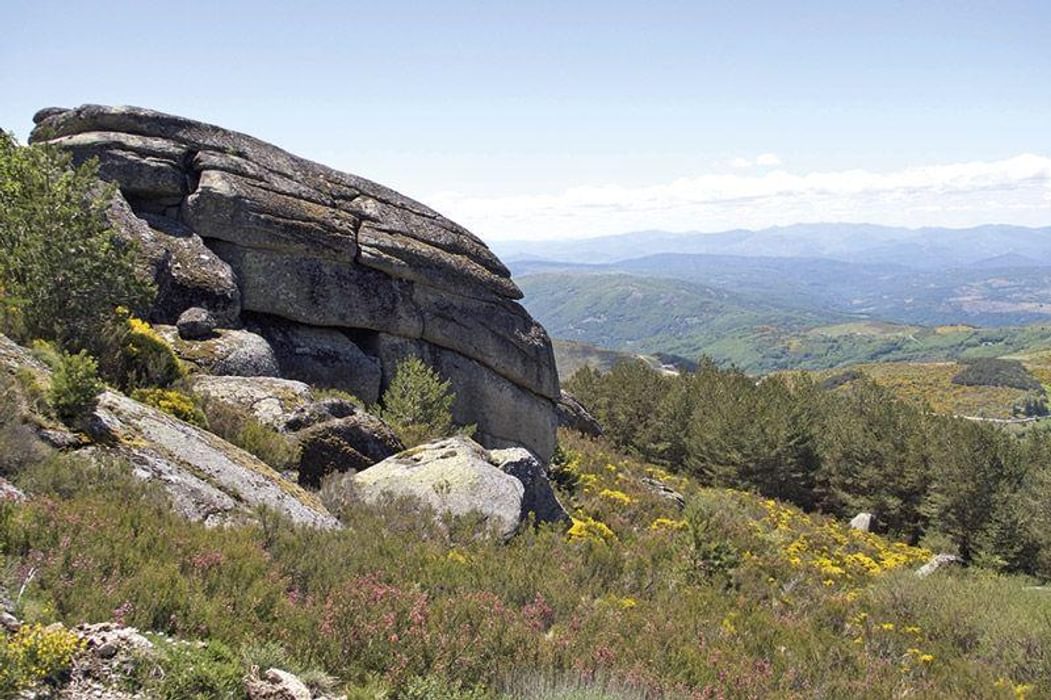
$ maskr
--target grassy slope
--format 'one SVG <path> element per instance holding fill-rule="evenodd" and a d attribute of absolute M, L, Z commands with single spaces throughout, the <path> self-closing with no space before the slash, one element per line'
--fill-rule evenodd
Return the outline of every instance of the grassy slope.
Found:
<path fill-rule="evenodd" d="M 556 474 L 576 521 L 568 534 L 555 529 L 523 534 L 507 546 L 478 539 L 460 524 L 447 531 L 431 526 L 428 515 L 399 504 L 377 512 L 352 504 L 343 532 L 315 532 L 279 523 L 214 530 L 179 520 L 169 512 L 158 491 L 141 487 L 120 471 L 64 461 L 28 468 L 17 479 L 39 497 L 25 505 L 0 505 L 0 551 L 8 588 L 17 589 L 30 565 L 37 568 L 18 611 L 31 620 L 105 620 L 117 614 L 128 625 L 225 643 L 236 652 L 271 640 L 299 666 L 315 666 L 337 675 L 348 688 L 411 688 L 424 673 L 434 681 L 426 697 L 458 698 L 450 687 L 485 685 L 491 698 L 499 688 L 551 686 L 551 679 L 601 676 L 633 689 L 623 697 L 685 696 L 764 697 L 1012 697 L 1032 685 L 1039 694 L 1051 689 L 1051 658 L 1045 653 L 1051 633 L 1051 597 L 1024 589 L 1026 580 L 975 572 L 944 572 L 923 581 L 909 573 L 929 553 L 850 530 L 838 523 L 740 492 L 707 489 L 614 452 L 608 446 L 563 433 L 561 438 L 568 460 Z M 660 480 L 693 500 L 687 515 L 649 490 L 642 477 Z"/>
<path fill-rule="evenodd" d="M 1026 395 L 1025 391 L 1006 387 L 984 386 L 965 386 L 952 383 L 952 379 L 962 368 L 956 362 L 924 363 L 889 362 L 857 365 L 850 367 L 861 372 L 878 384 L 891 390 L 902 399 L 926 404 L 932 410 L 939 413 L 994 418 L 1011 418 L 1013 406 L 1021 401 Z M 845 370 L 837 369 L 815 373 L 817 378 L 822 379 L 838 375 Z"/>

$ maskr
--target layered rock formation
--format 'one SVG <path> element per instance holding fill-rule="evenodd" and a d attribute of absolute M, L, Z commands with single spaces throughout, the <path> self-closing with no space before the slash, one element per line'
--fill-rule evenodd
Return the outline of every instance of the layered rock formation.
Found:
<path fill-rule="evenodd" d="M 271 344 L 280 376 L 347 389 L 372 402 L 389 381 L 398 359 L 417 354 L 452 381 L 458 398 L 453 411 L 457 422 L 477 424 L 476 437 L 488 447 L 524 445 L 546 461 L 553 451 L 558 380 L 548 335 L 516 301 L 522 296 L 505 267 L 476 236 L 423 205 L 378 184 L 297 157 L 254 138 L 203 123 L 137 108 L 87 105 L 74 109 L 49 108 L 36 114 L 32 142 L 50 142 L 72 151 L 75 161 L 98 157 L 101 178 L 117 183 L 124 198 L 115 203 L 113 217 L 124 234 L 141 241 L 160 289 L 151 321 L 172 324 L 191 306 L 209 310 L 220 329 L 247 329 Z"/>

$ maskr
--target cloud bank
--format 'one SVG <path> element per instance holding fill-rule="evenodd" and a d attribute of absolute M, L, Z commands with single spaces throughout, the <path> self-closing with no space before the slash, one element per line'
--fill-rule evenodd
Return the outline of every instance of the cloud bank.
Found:
<path fill-rule="evenodd" d="M 782 168 L 756 173 L 706 174 L 638 188 L 610 185 L 573 187 L 556 194 L 479 197 L 449 192 L 434 194 L 426 200 L 446 215 L 487 239 L 539 239 L 583 237 L 650 229 L 677 231 L 718 231 L 736 228 L 760 228 L 804 222 L 860 222 L 909 227 L 930 226 L 964 227 L 992 223 L 1039 226 L 1051 225 L 1051 158 L 1031 153 L 1000 160 L 912 167 L 881 174 L 860 169 L 831 172 L 794 173 Z M 750 163 L 772 166 L 781 164 L 775 154 L 763 154 Z"/>

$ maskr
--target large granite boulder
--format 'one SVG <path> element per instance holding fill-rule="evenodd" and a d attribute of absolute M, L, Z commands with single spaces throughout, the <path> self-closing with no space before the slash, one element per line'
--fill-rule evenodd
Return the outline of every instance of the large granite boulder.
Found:
<path fill-rule="evenodd" d="M 322 422 L 304 429 L 296 434 L 300 450 L 300 458 L 298 466 L 299 484 L 310 487 L 318 487 L 325 476 L 334 472 L 361 471 L 403 450 L 404 446 L 391 429 L 381 420 L 363 411 L 357 410 L 349 415 Z"/>
<path fill-rule="evenodd" d="M 355 494 L 366 502 L 375 503 L 387 498 L 413 498 L 433 508 L 436 512 L 461 516 L 473 513 L 481 515 L 486 525 L 502 538 L 510 538 L 532 512 L 537 522 L 565 521 L 567 515 L 555 496 L 541 466 L 524 450 L 488 451 L 467 437 L 453 437 L 426 443 L 391 457 L 355 475 L 351 481 Z"/>
<path fill-rule="evenodd" d="M 276 377 L 258 376 L 230 376 L 194 375 L 187 380 L 193 392 L 206 401 L 222 403 L 250 414 L 258 421 L 276 430 L 283 430 L 286 424 L 296 411 L 305 407 L 313 401 L 311 389 L 306 383 Z"/>
<path fill-rule="evenodd" d="M 249 136 L 194 121 L 139 108 L 87 105 L 74 109 L 47 108 L 36 115 L 32 142 L 49 142 L 70 150 L 77 161 L 97 156 L 102 178 L 116 182 L 133 215 L 125 227 L 133 237 L 159 238 L 165 251 L 177 241 L 217 273 L 220 284 L 213 290 L 193 279 L 192 254 L 169 252 L 171 274 L 161 270 L 160 279 L 174 291 L 164 294 L 153 318 L 172 324 L 186 307 L 199 306 L 210 310 L 221 328 L 239 328 L 246 322 L 274 348 L 281 376 L 312 382 L 323 379 L 368 401 L 381 392 L 405 350 L 419 355 L 450 379 L 457 394 L 456 420 L 477 425 L 479 441 L 490 447 L 523 445 L 546 461 L 554 451 L 555 405 L 560 392 L 549 336 L 517 302 L 521 294 L 504 266 L 479 238 L 425 206 L 376 183 L 305 160 Z M 236 295 L 227 280 L 236 281 Z"/>
<path fill-rule="evenodd" d="M 263 336 L 244 330 L 221 329 L 214 332 L 208 339 L 184 339 L 175 326 L 157 325 L 155 329 L 171 347 L 180 360 L 193 367 L 213 375 L 228 376 L 255 376 L 280 377 L 280 365 L 274 350 Z"/>

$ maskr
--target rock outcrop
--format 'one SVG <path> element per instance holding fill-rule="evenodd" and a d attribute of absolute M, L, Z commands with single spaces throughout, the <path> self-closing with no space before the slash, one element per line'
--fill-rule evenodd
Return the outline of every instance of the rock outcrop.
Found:
<path fill-rule="evenodd" d="M 86 422 L 96 445 L 81 449 L 118 456 L 130 462 L 137 477 L 158 483 L 167 491 L 175 511 L 188 519 L 218 525 L 251 519 L 259 506 L 277 511 L 295 522 L 323 528 L 338 527 L 338 522 L 324 507 L 315 495 L 286 480 L 259 459 L 212 434 L 116 392 L 104 391 Z M 0 371 L 33 376 L 39 384 L 46 386 L 51 372 L 26 350 L 0 334 Z M 48 430 L 42 416 L 33 416 L 41 424 L 40 431 Z"/>
<path fill-rule="evenodd" d="M 932 556 L 928 562 L 915 571 L 916 576 L 920 578 L 926 578 L 940 569 L 952 565 L 959 565 L 963 563 L 962 559 L 956 555 L 944 553 L 940 553 Z"/>
<path fill-rule="evenodd" d="M 454 437 L 427 443 L 389 458 L 355 475 L 351 481 L 355 494 L 366 502 L 375 503 L 385 498 L 409 497 L 422 502 L 438 512 L 456 515 L 480 514 L 488 526 L 504 539 L 510 538 L 532 512 L 539 523 L 563 521 L 569 518 L 555 496 L 542 466 L 523 449 L 488 451 L 467 437 Z"/>
<path fill-rule="evenodd" d="M 72 151 L 75 161 L 98 157 L 101 178 L 118 183 L 124 203 L 115 203 L 125 235 L 143 242 L 161 291 L 152 321 L 171 324 L 190 306 L 209 310 L 222 330 L 248 327 L 272 346 L 280 376 L 314 383 L 329 382 L 370 402 L 390 379 L 396 361 L 407 354 L 417 354 L 451 380 L 458 397 L 453 414 L 459 422 L 477 424 L 477 438 L 488 447 L 525 446 L 546 461 L 553 452 L 558 381 L 550 342 L 544 329 L 515 301 L 522 296 L 505 267 L 477 237 L 427 207 L 378 184 L 307 161 L 249 136 L 195 121 L 137 108 L 88 105 L 73 109 L 47 108 L 36 115 L 32 142 L 50 142 Z"/>
<path fill-rule="evenodd" d="M 301 449 L 297 468 L 299 484 L 316 488 L 324 476 L 333 472 L 360 471 L 403 450 L 404 446 L 384 422 L 346 399 L 335 397 L 317 398 L 309 385 L 298 381 L 268 377 L 217 376 L 199 375 L 190 380 L 194 393 L 207 400 L 226 404 L 248 413 L 262 423 L 291 437 Z"/>
<path fill-rule="evenodd" d="M 875 517 L 873 514 L 866 512 L 860 512 L 850 520 L 849 525 L 852 529 L 858 530 L 862 532 L 871 532 L 875 522 Z"/>
<path fill-rule="evenodd" d="M 603 433 L 601 425 L 585 406 L 573 395 L 563 390 L 556 406 L 558 426 L 573 430 L 592 437 L 600 437 Z"/>

